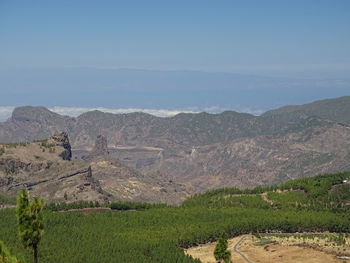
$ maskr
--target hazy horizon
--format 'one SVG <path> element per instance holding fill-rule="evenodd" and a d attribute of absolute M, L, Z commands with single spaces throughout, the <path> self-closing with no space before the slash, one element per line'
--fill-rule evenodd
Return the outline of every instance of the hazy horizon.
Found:
<path fill-rule="evenodd" d="M 16 0 L 0 2 L 0 95 L 2 120 L 12 107 L 27 105 L 42 105 L 49 108 L 57 107 L 68 108 L 77 113 L 78 109 L 103 108 L 117 110 L 137 109 L 160 112 L 165 115 L 180 111 L 213 111 L 232 110 L 257 114 L 267 110 L 286 105 L 302 104 L 317 100 L 350 95 L 350 2 L 342 0 L 300 1 L 287 2 L 275 1 L 199 1 L 180 1 L 174 2 L 152 1 L 107 1 L 103 3 L 80 1 L 66 1 L 52 2 L 42 1 L 28 2 Z"/>

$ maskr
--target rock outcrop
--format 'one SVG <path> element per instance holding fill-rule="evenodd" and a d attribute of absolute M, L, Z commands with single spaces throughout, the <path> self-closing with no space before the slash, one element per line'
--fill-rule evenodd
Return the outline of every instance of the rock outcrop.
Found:
<path fill-rule="evenodd" d="M 0 167 L 6 171 L 6 173 L 15 173 L 20 170 L 30 172 L 36 172 L 42 170 L 47 169 L 51 167 L 53 163 L 52 161 L 36 162 L 38 163 L 28 162 L 24 162 L 20 160 L 12 158 L 6 157 L 8 158 L 0 158 Z"/>
<path fill-rule="evenodd" d="M 96 141 L 95 140 L 95 145 L 91 153 L 92 155 L 96 156 L 107 155 L 108 153 L 107 138 L 101 135 L 98 135 Z"/>
<path fill-rule="evenodd" d="M 95 141 L 95 144 L 93 148 L 88 154 L 81 157 L 82 159 L 86 161 L 90 161 L 94 160 L 98 158 L 101 158 L 105 156 L 109 155 L 107 143 L 107 138 L 101 135 L 98 135 Z"/>
<path fill-rule="evenodd" d="M 71 160 L 72 156 L 71 146 L 69 141 L 68 134 L 65 132 L 60 132 L 62 133 L 57 133 L 53 136 L 51 138 L 54 142 L 56 146 L 60 146 L 64 148 L 64 150 L 58 155 L 64 160 Z"/>

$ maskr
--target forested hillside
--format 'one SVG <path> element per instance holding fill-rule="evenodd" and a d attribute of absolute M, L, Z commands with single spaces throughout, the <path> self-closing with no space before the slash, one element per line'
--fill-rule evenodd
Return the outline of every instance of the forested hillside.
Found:
<path fill-rule="evenodd" d="M 107 212 L 92 214 L 83 214 L 72 212 L 45 212 L 45 233 L 39 250 L 40 262 L 88 262 L 199 262 L 184 254 L 180 248 L 215 240 L 224 233 L 231 237 L 244 233 L 273 231 L 292 232 L 313 231 L 350 232 L 350 211 L 346 206 L 350 196 L 349 185 L 346 181 L 350 175 L 348 171 L 347 173 L 320 176 L 291 181 L 278 186 L 260 187 L 250 190 L 226 189 L 217 190 L 194 196 L 178 207 L 156 207 L 141 211 Z M 25 256 L 29 261 L 30 253 L 22 248 L 16 233 L 15 214 L 13 209 L 0 210 L 0 237 L 8 246 L 12 254 Z"/>
<path fill-rule="evenodd" d="M 315 211 L 332 211 L 336 212 L 343 211 L 349 211 L 350 205 L 350 172 L 321 175 L 315 177 L 292 180 L 282 184 L 243 190 L 235 188 L 228 188 L 212 190 L 202 194 L 195 195 L 184 202 L 182 206 L 189 207 L 236 207 L 257 208 L 278 210 Z"/>

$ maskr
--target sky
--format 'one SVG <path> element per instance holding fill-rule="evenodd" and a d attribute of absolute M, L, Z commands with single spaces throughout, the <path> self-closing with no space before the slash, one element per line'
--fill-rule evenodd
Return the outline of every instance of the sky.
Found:
<path fill-rule="evenodd" d="M 33 1 L 0 0 L 0 78 L 0 107 L 9 107 L 32 104 L 50 107 L 88 107 L 155 109 L 204 109 L 210 107 L 236 109 L 251 109 L 259 111 L 284 104 L 305 103 L 313 100 L 350 94 L 350 0 L 304 0 L 282 1 L 278 0 L 214 1 L 197 0 L 159 1 L 92 1 L 86 0 L 64 1 Z M 262 76 L 278 80 L 264 79 L 266 94 L 281 94 L 272 101 L 261 96 L 261 86 L 254 88 L 231 80 L 219 85 L 212 82 L 218 78 L 218 73 L 225 73 L 234 77 Z M 192 82 L 201 71 L 213 85 L 202 87 L 203 81 Z M 183 82 L 183 71 L 193 74 L 190 81 L 177 86 L 167 81 Z M 139 69 L 150 75 L 144 84 L 136 79 L 140 77 Z M 118 80 L 121 73 L 128 73 L 122 86 Z M 60 83 L 64 96 L 56 96 L 58 86 L 54 83 Z M 64 100 L 68 95 L 79 96 L 79 100 Z M 162 84 L 162 89 L 153 87 L 154 83 Z M 223 98 L 215 99 L 218 89 Z M 200 99 L 195 99 L 201 90 L 203 95 Z M 87 85 L 84 79 L 88 79 L 94 85 Z M 190 93 L 187 100 L 184 86 Z M 168 76 L 169 71 L 179 78 Z M 109 80 L 107 84 L 104 78 L 107 73 Z M 303 95 L 304 88 L 311 89 Z M 126 72 L 119 69 L 131 69 Z M 149 103 L 151 95 L 153 103 Z M 299 83 L 295 89 L 295 82 Z"/>

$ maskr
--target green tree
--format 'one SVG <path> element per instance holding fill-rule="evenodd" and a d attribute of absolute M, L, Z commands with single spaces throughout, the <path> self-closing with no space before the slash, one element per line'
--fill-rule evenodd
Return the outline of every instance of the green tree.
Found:
<path fill-rule="evenodd" d="M 24 263 L 24 262 L 19 260 L 14 256 L 12 256 L 8 250 L 5 245 L 1 240 L 0 242 L 0 263 Z"/>
<path fill-rule="evenodd" d="M 230 251 L 226 250 L 228 249 L 228 244 L 227 239 L 223 238 L 225 237 L 220 237 L 217 243 L 214 251 L 214 255 L 215 259 L 219 262 L 230 263 L 231 261 L 231 255 Z"/>
<path fill-rule="evenodd" d="M 29 248 L 33 249 L 33 253 L 34 261 L 36 263 L 38 262 L 38 245 L 40 241 L 43 234 L 44 225 L 43 224 L 43 217 L 42 210 L 44 206 L 44 200 L 37 198 L 33 198 L 32 202 L 29 201 L 29 194 L 27 190 L 22 190 L 17 197 L 17 207 L 16 211 L 19 231 L 19 235 L 25 248 Z"/>

